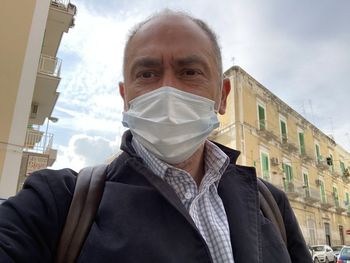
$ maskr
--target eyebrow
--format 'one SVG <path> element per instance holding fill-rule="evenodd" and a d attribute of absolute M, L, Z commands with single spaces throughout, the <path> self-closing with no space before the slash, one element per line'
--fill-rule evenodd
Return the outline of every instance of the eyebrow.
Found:
<path fill-rule="evenodd" d="M 209 69 L 209 66 L 207 62 L 203 57 L 196 55 L 191 55 L 181 58 L 175 59 L 175 63 L 176 65 L 181 67 L 182 66 L 187 66 L 189 65 L 198 64 L 205 68 L 205 69 Z"/>
<path fill-rule="evenodd" d="M 162 62 L 160 59 L 149 57 L 141 57 L 137 59 L 133 62 L 133 63 L 130 70 L 131 74 L 133 75 L 136 69 L 140 67 L 143 68 L 157 67 L 161 67 L 163 63 Z"/>
<path fill-rule="evenodd" d="M 189 55 L 185 57 L 176 58 L 173 64 L 178 67 L 181 67 L 193 65 L 197 64 L 201 66 L 207 71 L 209 71 L 210 66 L 208 64 L 206 60 L 201 56 L 193 54 L 194 55 Z M 163 66 L 163 60 L 161 59 L 150 57 L 140 57 L 134 61 L 131 67 L 130 71 L 132 75 L 134 74 L 137 68 L 159 68 Z"/>

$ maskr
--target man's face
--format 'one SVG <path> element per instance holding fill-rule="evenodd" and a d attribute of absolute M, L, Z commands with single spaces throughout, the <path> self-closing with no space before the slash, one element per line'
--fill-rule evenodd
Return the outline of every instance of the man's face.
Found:
<path fill-rule="evenodd" d="M 124 100 L 124 108 L 127 109 L 128 102 L 141 95 L 164 86 L 169 86 L 213 100 L 220 106 L 219 111 L 222 115 L 225 110 L 227 96 L 229 91 L 229 81 L 227 80 L 224 88 L 220 91 L 221 82 L 213 48 L 210 39 L 202 29 L 191 20 L 180 16 L 169 15 L 153 19 L 144 25 L 141 28 L 132 39 L 126 52 L 127 59 L 125 65 L 125 83 L 120 83 L 120 92 Z"/>

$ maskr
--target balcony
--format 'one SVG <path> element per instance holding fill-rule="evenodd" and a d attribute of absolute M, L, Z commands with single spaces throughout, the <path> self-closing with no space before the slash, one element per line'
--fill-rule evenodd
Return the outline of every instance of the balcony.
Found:
<path fill-rule="evenodd" d="M 57 91 L 58 86 L 60 82 L 60 74 L 62 62 L 61 59 L 43 54 L 41 54 L 38 67 L 38 73 L 36 79 L 32 101 L 33 107 L 35 104 L 35 112 L 32 111 L 29 120 L 29 124 L 42 125 L 47 117 L 51 115 L 52 112 L 58 98 L 59 94 Z"/>
<path fill-rule="evenodd" d="M 313 160 L 313 159 L 307 152 L 303 152 L 305 153 L 302 153 L 299 155 L 300 159 L 301 159 L 305 162 L 311 163 Z"/>
<path fill-rule="evenodd" d="M 328 209 L 335 206 L 335 204 L 333 196 L 328 194 L 324 194 L 326 195 L 321 195 L 321 203 L 320 203 L 322 208 L 324 209 Z"/>
<path fill-rule="evenodd" d="M 316 166 L 320 171 L 324 171 L 329 170 L 329 166 L 326 161 L 327 160 L 323 160 L 321 156 L 320 159 L 319 157 L 316 161 Z"/>
<path fill-rule="evenodd" d="M 235 123 L 233 123 L 223 126 L 220 123 L 220 127 L 216 129 L 209 135 L 209 139 L 212 140 L 214 140 L 220 137 L 227 135 L 232 139 L 233 135 L 231 134 L 235 134 Z"/>
<path fill-rule="evenodd" d="M 277 138 L 273 131 L 275 127 L 272 123 L 268 122 L 265 120 L 258 120 L 257 122 L 256 129 L 257 127 L 257 132 L 259 136 L 267 141 L 269 141 L 273 140 Z"/>
<path fill-rule="evenodd" d="M 340 214 L 347 211 L 347 206 L 342 202 L 338 200 L 340 199 L 336 199 L 334 198 L 335 207 L 335 211 L 339 214 Z"/>
<path fill-rule="evenodd" d="M 39 62 L 38 70 L 38 74 L 39 73 L 53 77 L 59 78 L 61 69 L 62 60 L 58 58 L 49 56 L 42 54 L 41 54 Z"/>
<path fill-rule="evenodd" d="M 319 190 L 315 189 L 316 188 L 302 186 L 302 196 L 305 202 L 309 204 L 313 204 L 317 202 L 320 202 L 320 194 Z"/>
<path fill-rule="evenodd" d="M 57 8 L 63 10 L 72 14 L 73 15 L 75 15 L 77 11 L 76 6 L 70 3 L 70 0 L 51 0 L 51 5 L 53 8 Z"/>
<path fill-rule="evenodd" d="M 48 166 L 52 165 L 56 159 L 57 155 L 57 150 L 52 148 L 53 140 L 53 134 L 49 133 L 45 133 L 41 131 L 34 129 L 27 129 L 23 151 L 25 152 L 32 153 L 36 153 L 41 154 L 48 155 L 49 159 L 48 162 Z"/>
<path fill-rule="evenodd" d="M 68 32 L 70 28 L 74 27 L 75 20 L 74 16 L 76 15 L 77 9 L 75 5 L 71 4 L 69 0 L 51 0 L 46 26 L 45 35 L 42 48 L 42 53 L 52 56 L 56 56 L 64 32 Z"/>
<path fill-rule="evenodd" d="M 284 181 L 284 190 L 288 197 L 288 198 L 293 199 L 294 199 L 298 197 L 303 195 L 302 187 L 302 183 L 300 181 L 294 180 L 289 181 L 285 180 Z"/>
<path fill-rule="evenodd" d="M 49 133 L 45 133 L 41 131 L 33 129 L 28 129 L 26 135 L 24 147 L 24 151 L 39 153 L 45 153 L 47 152 L 50 147 L 51 149 L 53 138 L 53 134 Z"/>
<path fill-rule="evenodd" d="M 295 141 L 292 137 L 282 136 L 282 140 L 281 143 L 282 149 L 283 149 L 288 152 L 297 152 L 299 151 L 297 145 L 292 141 Z"/>

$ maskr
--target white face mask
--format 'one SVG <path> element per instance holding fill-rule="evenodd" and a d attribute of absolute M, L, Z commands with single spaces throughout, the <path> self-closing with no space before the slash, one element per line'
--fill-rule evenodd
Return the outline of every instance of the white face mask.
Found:
<path fill-rule="evenodd" d="M 188 159 L 204 142 L 210 133 L 220 125 L 216 115 L 214 107 L 214 101 L 200 96 L 189 93 L 170 87 L 162 87 L 140 96 L 130 101 L 128 111 L 123 112 L 123 125 L 129 128 L 136 139 L 148 150 L 160 159 L 171 164 L 176 164 Z"/>

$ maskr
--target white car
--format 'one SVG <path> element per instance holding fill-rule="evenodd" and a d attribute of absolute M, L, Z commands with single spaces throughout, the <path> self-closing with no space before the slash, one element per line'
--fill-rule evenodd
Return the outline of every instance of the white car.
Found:
<path fill-rule="evenodd" d="M 327 245 L 317 245 L 315 246 L 311 246 L 313 262 L 316 263 L 324 263 L 333 262 L 335 263 L 336 261 L 337 260 L 331 247 Z"/>

